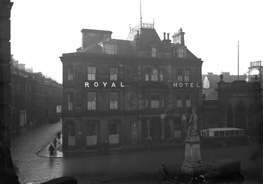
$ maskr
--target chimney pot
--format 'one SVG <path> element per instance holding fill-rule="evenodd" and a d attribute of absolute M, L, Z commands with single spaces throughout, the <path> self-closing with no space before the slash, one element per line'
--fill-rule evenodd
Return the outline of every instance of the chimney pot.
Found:
<path fill-rule="evenodd" d="M 166 40 L 166 33 L 164 31 L 163 36 L 164 34 L 164 40 Z"/>

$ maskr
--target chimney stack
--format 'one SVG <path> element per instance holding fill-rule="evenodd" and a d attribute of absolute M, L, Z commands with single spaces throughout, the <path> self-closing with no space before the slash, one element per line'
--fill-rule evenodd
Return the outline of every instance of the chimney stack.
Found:
<path fill-rule="evenodd" d="M 180 43 L 181 45 L 185 45 L 184 38 L 184 34 L 185 34 L 182 30 L 182 29 L 181 27 L 177 33 L 174 33 L 173 37 L 172 35 L 173 39 L 173 43 Z"/>
<path fill-rule="evenodd" d="M 166 40 L 166 33 L 164 31 L 163 36 L 164 34 L 164 39 L 162 40 Z"/>

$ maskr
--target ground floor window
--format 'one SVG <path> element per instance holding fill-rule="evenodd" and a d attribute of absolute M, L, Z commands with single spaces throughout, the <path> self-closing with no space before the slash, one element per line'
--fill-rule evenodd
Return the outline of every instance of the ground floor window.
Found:
<path fill-rule="evenodd" d="M 92 145 L 96 145 L 97 143 L 97 124 L 98 123 L 94 122 L 90 121 L 92 122 L 86 122 L 86 144 L 87 146 Z"/>
<path fill-rule="evenodd" d="M 74 146 L 75 144 L 75 137 L 76 131 L 74 122 L 69 122 L 68 125 L 68 145 L 70 146 Z"/>
<path fill-rule="evenodd" d="M 113 120 L 109 122 L 109 127 L 108 125 L 109 131 L 109 142 L 110 144 L 114 144 L 119 143 L 119 123 L 120 122 L 116 121 Z"/>

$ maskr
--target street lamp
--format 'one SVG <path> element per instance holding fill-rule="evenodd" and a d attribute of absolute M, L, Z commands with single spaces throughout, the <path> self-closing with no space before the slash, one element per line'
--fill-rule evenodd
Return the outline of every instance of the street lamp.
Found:
<path fill-rule="evenodd" d="M 204 115 L 204 109 L 206 96 L 205 94 L 202 94 L 202 100 L 203 104 L 202 102 L 203 112 L 203 128 L 205 128 L 205 124 Z"/>

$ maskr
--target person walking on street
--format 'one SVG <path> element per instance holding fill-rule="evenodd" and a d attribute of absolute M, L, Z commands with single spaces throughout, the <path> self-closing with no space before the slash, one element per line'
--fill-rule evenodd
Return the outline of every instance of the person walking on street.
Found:
<path fill-rule="evenodd" d="M 58 147 L 57 146 L 57 139 L 55 137 L 53 141 L 54 148 Z"/>
<path fill-rule="evenodd" d="M 53 145 L 54 144 L 50 144 L 49 149 L 48 148 L 50 156 L 53 156 L 55 153 L 55 149 Z"/>

